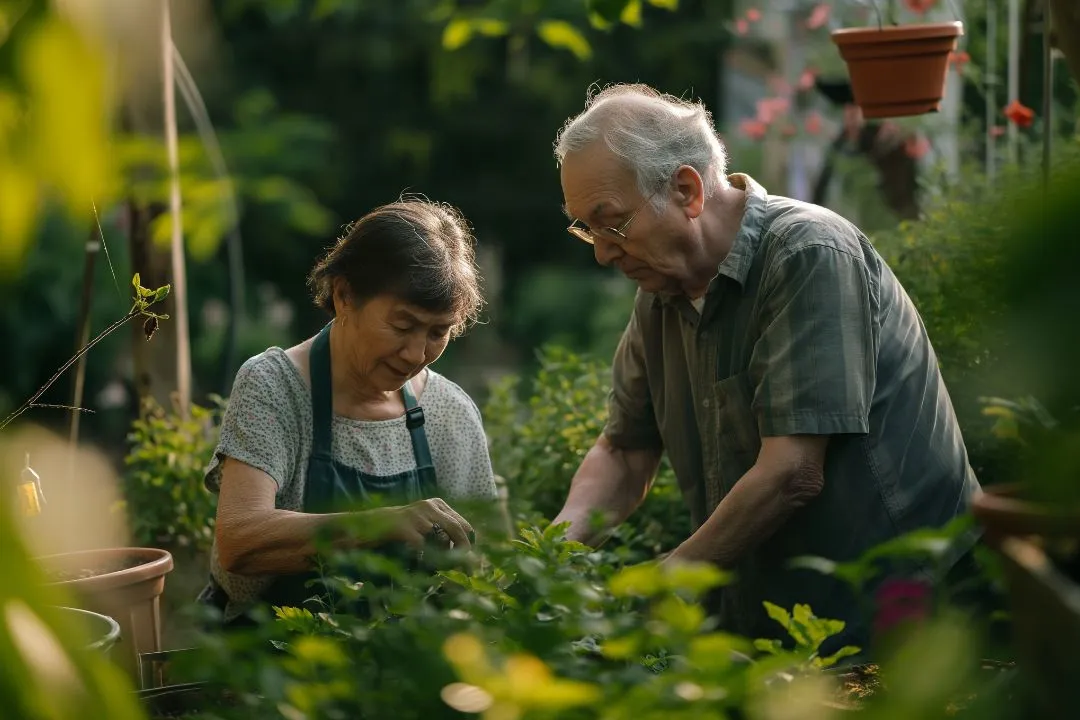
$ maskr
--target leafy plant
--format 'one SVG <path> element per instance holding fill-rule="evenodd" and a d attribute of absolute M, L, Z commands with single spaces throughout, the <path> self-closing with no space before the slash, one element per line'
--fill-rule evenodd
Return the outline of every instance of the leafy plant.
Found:
<path fill-rule="evenodd" d="M 38 401 L 51 386 L 70 368 L 81 358 L 106 337 L 130 321 L 138 318 L 143 320 L 143 330 L 148 342 L 155 333 L 161 320 L 168 319 L 168 315 L 156 313 L 149 308 L 162 301 L 168 296 L 171 286 L 167 284 L 155 289 L 144 288 L 140 282 L 140 276 L 137 272 L 133 277 L 132 282 L 135 292 L 131 309 L 122 317 L 103 330 L 60 367 L 48 381 L 6 418 L 0 424 L 1 431 L 30 408 L 57 406 L 37 403 Z"/>
<path fill-rule="evenodd" d="M 483 413 L 490 442 L 492 461 L 496 472 L 507 480 L 512 510 L 533 522 L 556 516 L 566 497 L 572 476 L 603 429 L 607 416 L 607 399 L 611 382 L 610 367 L 604 362 L 555 346 L 547 346 L 538 353 L 539 369 L 530 380 L 516 375 L 504 379 L 494 386 Z M 621 527 L 617 529 L 608 546 L 624 561 L 647 560 L 673 548 L 690 534 L 689 520 L 670 466 L 664 461 L 645 504 Z"/>
<path fill-rule="evenodd" d="M 217 443 L 220 419 L 225 400 L 212 396 L 212 407 L 190 406 L 190 418 L 184 419 L 176 407 L 169 413 L 151 398 L 146 399 L 141 415 L 133 423 L 128 438 L 132 446 L 125 460 L 125 505 L 136 541 L 151 546 L 170 542 L 206 551 L 212 543 L 216 503 L 215 495 L 206 491 L 203 485 L 203 470 Z"/>

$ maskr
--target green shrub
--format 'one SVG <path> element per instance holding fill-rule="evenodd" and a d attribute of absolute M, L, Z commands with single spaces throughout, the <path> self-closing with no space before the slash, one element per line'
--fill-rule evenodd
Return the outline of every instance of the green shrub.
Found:
<path fill-rule="evenodd" d="M 204 488 L 203 472 L 216 447 L 224 401 L 215 397 L 211 408 L 192 404 L 189 419 L 183 419 L 176 409 L 167 411 L 151 399 L 145 403 L 141 417 L 134 421 L 128 436 L 131 447 L 125 461 L 125 504 L 136 542 L 149 545 L 173 544 L 205 551 L 212 544 L 217 497 Z"/>
<path fill-rule="evenodd" d="M 539 352 L 539 371 L 530 379 L 512 375 L 495 384 L 483 413 L 490 441 L 492 462 L 496 473 L 506 478 L 512 510 L 528 522 L 552 519 L 561 508 L 569 490 L 571 478 L 601 432 L 607 417 L 607 398 L 611 384 L 611 370 L 608 363 L 550 345 Z M 650 493 L 641 508 L 609 539 L 609 546 L 626 561 L 648 559 L 673 548 L 690 534 L 689 516 L 682 501 L 673 473 L 665 460 Z"/>

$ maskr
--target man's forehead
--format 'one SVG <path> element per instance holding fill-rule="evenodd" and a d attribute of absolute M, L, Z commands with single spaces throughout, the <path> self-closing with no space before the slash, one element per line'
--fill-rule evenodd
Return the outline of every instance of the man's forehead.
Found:
<path fill-rule="evenodd" d="M 561 176 L 565 202 L 563 209 L 568 217 L 584 219 L 598 217 L 607 212 L 618 211 L 634 189 L 632 174 L 601 142 L 597 150 L 594 145 L 567 155 L 561 169 Z"/>

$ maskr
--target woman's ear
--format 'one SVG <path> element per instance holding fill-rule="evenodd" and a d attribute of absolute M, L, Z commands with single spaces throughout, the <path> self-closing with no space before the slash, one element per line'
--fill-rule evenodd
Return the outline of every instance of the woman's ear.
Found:
<path fill-rule="evenodd" d="M 351 305 L 351 293 L 347 283 L 344 278 L 338 278 L 333 279 L 333 302 L 336 315 L 344 315 Z"/>

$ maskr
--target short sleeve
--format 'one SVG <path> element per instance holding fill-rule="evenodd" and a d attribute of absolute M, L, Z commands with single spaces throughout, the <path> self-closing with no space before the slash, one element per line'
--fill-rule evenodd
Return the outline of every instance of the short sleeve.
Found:
<path fill-rule="evenodd" d="M 225 457 L 230 457 L 263 471 L 275 481 L 279 490 L 293 477 L 300 452 L 300 437 L 301 419 L 291 400 L 293 394 L 288 392 L 287 381 L 271 361 L 264 356 L 258 356 L 247 361 L 237 373 L 223 417 L 219 442 L 206 472 L 205 483 L 209 490 L 216 492 L 220 489 L 220 464 Z"/>
<path fill-rule="evenodd" d="M 429 379 L 429 386 L 421 400 L 430 396 L 434 401 L 430 408 L 432 419 L 437 425 L 428 434 L 440 492 L 449 500 L 497 498 L 497 490 L 486 437 L 480 412 L 472 398 L 459 386 L 443 376 L 433 374 Z M 431 385 L 439 383 L 437 390 Z"/>
<path fill-rule="evenodd" d="M 755 386 L 753 405 L 762 437 L 801 434 L 866 434 L 869 430 L 869 412 L 876 381 L 877 333 L 875 323 L 874 297 L 868 269 L 862 258 L 836 247 L 825 244 L 809 244 L 785 252 L 765 274 L 761 291 L 759 326 L 761 330 L 752 354 L 750 373 Z"/>
<path fill-rule="evenodd" d="M 603 433 L 615 447 L 627 449 L 661 448 L 663 444 L 655 419 L 646 369 L 643 333 L 639 315 L 642 297 L 639 292 L 639 299 L 624 331 L 614 356 L 612 370 L 612 387 L 608 399 L 608 417 Z"/>

